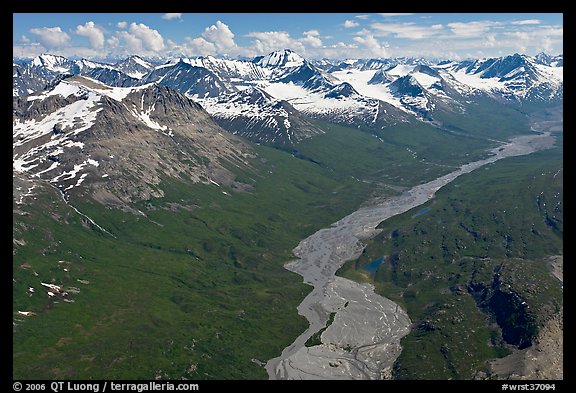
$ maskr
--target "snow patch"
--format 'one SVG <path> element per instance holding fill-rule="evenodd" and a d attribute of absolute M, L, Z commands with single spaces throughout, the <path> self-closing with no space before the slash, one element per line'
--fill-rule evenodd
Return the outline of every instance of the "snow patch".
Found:
<path fill-rule="evenodd" d="M 499 81 L 499 78 L 481 78 L 479 76 L 472 74 L 467 74 L 464 69 L 450 74 L 459 82 L 472 87 L 476 89 L 488 92 L 491 92 L 499 90 L 505 90 L 506 88 L 505 83 Z"/>
<path fill-rule="evenodd" d="M 399 98 L 393 95 L 388 86 L 383 84 L 368 84 L 368 81 L 371 80 L 374 75 L 377 71 L 371 70 L 352 70 L 350 71 L 337 71 L 332 74 L 337 77 L 337 78 L 352 85 L 354 89 L 364 96 L 374 98 L 388 103 L 399 109 L 409 113 L 413 113 L 406 109 Z"/>
<path fill-rule="evenodd" d="M 61 288 L 61 287 L 54 284 L 52 284 L 41 282 L 41 286 L 42 285 L 50 289 L 51 289 L 56 292 L 60 292 Z"/>
<path fill-rule="evenodd" d="M 60 128 L 66 133 L 66 136 L 75 135 L 89 128 L 94 124 L 97 114 L 103 108 L 96 108 L 97 103 L 99 102 L 101 97 L 97 94 L 93 92 L 89 92 L 87 98 L 76 101 L 47 115 L 39 121 L 32 119 L 22 122 L 17 118 L 13 123 L 13 137 L 15 146 L 20 146 L 34 139 L 53 132 L 55 126 L 59 124 Z M 53 138 L 58 135 L 52 135 Z"/>
<path fill-rule="evenodd" d="M 269 94 L 278 99 L 284 100 L 288 100 L 305 96 L 309 94 L 309 91 L 300 86 L 296 85 L 292 82 L 284 83 L 279 82 L 277 83 L 266 83 L 260 86 L 265 92 Z"/>
<path fill-rule="evenodd" d="M 135 110 L 129 110 L 132 115 L 133 115 L 140 120 L 149 127 L 156 130 L 163 131 L 167 130 L 169 128 L 166 126 L 162 126 L 150 118 L 150 113 L 153 111 L 154 107 L 150 107 L 144 112 L 140 112 L 134 109 Z"/>
<path fill-rule="evenodd" d="M 440 82 L 440 79 L 421 72 L 416 72 L 411 74 L 421 86 L 427 89 L 428 89 L 435 83 Z"/>
<path fill-rule="evenodd" d="M 393 67 L 385 71 L 390 75 L 400 77 L 404 76 L 412 72 L 416 66 L 412 65 L 398 64 Z"/>
<path fill-rule="evenodd" d="M 79 86 L 77 84 L 73 84 L 66 81 L 62 81 L 51 90 L 40 95 L 30 96 L 26 99 L 29 101 L 44 99 L 50 96 L 56 95 L 60 95 L 66 98 L 73 94 L 78 95 L 82 93 L 83 89 Z"/>

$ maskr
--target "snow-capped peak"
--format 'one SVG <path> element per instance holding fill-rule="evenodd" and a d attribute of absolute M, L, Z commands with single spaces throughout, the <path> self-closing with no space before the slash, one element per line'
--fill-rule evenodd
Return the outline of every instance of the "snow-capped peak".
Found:
<path fill-rule="evenodd" d="M 119 62 L 115 65 L 117 69 L 132 77 L 137 79 L 141 78 L 153 68 L 153 64 L 146 61 L 136 55 L 132 55 L 126 59 Z"/>
<path fill-rule="evenodd" d="M 152 68 L 152 64 L 144 60 L 138 56 L 134 55 L 129 58 L 129 60 L 133 61 L 133 62 L 138 64 L 146 68 Z"/>
<path fill-rule="evenodd" d="M 254 63 L 263 67 L 295 67 L 304 64 L 305 60 L 299 55 L 289 49 L 286 49 L 282 51 L 276 51 L 262 57 L 258 57 L 253 60 Z"/>
<path fill-rule="evenodd" d="M 49 54 L 42 54 L 32 59 L 31 65 L 35 67 L 44 67 L 49 70 L 55 72 L 68 72 L 70 67 L 70 62 L 67 58 L 60 56 Z"/>

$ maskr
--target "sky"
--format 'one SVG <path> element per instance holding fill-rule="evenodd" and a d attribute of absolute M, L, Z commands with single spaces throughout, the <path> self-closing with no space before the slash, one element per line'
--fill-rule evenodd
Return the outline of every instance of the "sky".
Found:
<path fill-rule="evenodd" d="M 288 48 L 309 59 L 383 58 L 404 56 L 459 60 L 469 58 L 496 57 L 516 53 L 531 55 L 543 52 L 553 55 L 563 53 L 563 13 L 374 13 L 370 14 L 340 13 L 144 13 L 14 13 L 13 18 L 13 58 L 31 58 L 43 53 L 50 53 L 70 57 L 81 57 L 97 59 L 128 56 L 134 54 L 149 58 L 214 55 L 236 58 L 249 58 Z"/>

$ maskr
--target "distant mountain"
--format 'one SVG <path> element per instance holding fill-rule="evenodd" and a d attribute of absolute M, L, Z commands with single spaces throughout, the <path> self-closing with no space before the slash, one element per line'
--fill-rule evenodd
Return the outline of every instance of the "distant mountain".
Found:
<path fill-rule="evenodd" d="M 29 65 L 34 68 L 42 72 L 50 72 L 55 74 L 64 73 L 72 73 L 76 65 L 75 62 L 64 57 L 48 54 L 43 54 L 36 57 L 31 61 Z"/>
<path fill-rule="evenodd" d="M 523 55 L 515 54 L 508 56 L 470 61 L 455 64 L 452 68 L 453 74 L 455 78 L 465 83 L 471 84 L 475 87 L 497 94 L 508 99 L 517 100 L 551 101 L 559 99 L 563 96 L 562 87 L 562 67 L 545 65 L 541 63 L 544 59 L 540 56 L 540 60 Z M 465 74 L 476 78 L 462 78 L 462 74 Z"/>
<path fill-rule="evenodd" d="M 433 106 L 426 91 L 413 75 L 409 74 L 398 78 L 390 84 L 390 89 L 394 96 L 400 99 L 400 102 L 409 109 L 416 113 L 421 117 L 430 120 L 429 112 L 433 109 Z"/>
<path fill-rule="evenodd" d="M 300 86 L 309 91 L 317 91 L 325 89 L 330 89 L 334 86 L 332 82 L 334 79 L 309 63 L 306 62 L 298 66 L 292 67 L 287 70 L 282 70 L 282 72 L 278 72 L 274 75 L 272 75 L 272 82 L 281 83 L 289 83 Z"/>
<path fill-rule="evenodd" d="M 116 68 L 110 64 L 84 59 L 74 61 L 75 65 L 73 74 L 83 74 L 90 71 L 90 70 L 98 68 L 103 69 L 108 69 L 115 70 Z"/>
<path fill-rule="evenodd" d="M 291 144 L 315 133 L 304 131 L 300 133 L 297 126 L 284 127 L 283 117 L 292 125 L 303 124 L 302 130 L 311 130 L 310 125 L 290 118 L 315 118 L 355 127 L 384 128 L 392 124 L 421 120 L 429 121 L 434 119 L 436 111 L 462 112 L 476 98 L 481 97 L 515 105 L 527 102 L 551 104 L 563 98 L 563 55 L 551 56 L 542 53 L 533 57 L 517 54 L 495 58 L 458 61 L 434 61 L 413 57 L 309 61 L 288 48 L 248 60 L 223 59 L 210 56 L 174 59 L 165 62 L 149 61 L 134 55 L 112 65 L 84 59 L 70 60 L 60 56 L 42 55 L 28 62 L 13 63 L 13 96 L 22 96 L 35 93 L 58 83 L 62 76 L 80 74 L 113 87 L 131 87 L 157 84 L 169 87 L 199 102 L 228 131 L 262 143 Z M 248 114 L 253 114 L 254 120 L 250 123 Z M 384 110 L 388 117 L 381 115 L 380 109 Z"/>
<path fill-rule="evenodd" d="M 355 98 L 361 95 L 355 90 L 351 84 L 344 82 L 332 88 L 324 94 L 324 98 L 338 99 L 341 98 Z"/>
<path fill-rule="evenodd" d="M 360 67 L 359 69 L 362 70 L 380 70 L 384 68 L 388 67 L 392 64 L 394 64 L 392 60 L 390 59 L 369 59 L 359 63 Z"/>
<path fill-rule="evenodd" d="M 396 79 L 390 75 L 385 71 L 383 69 L 379 69 L 379 70 L 375 72 L 373 76 L 367 83 L 372 85 L 377 84 L 387 84 L 392 82 Z"/>
<path fill-rule="evenodd" d="M 555 67 L 562 67 L 563 65 L 563 55 L 559 55 L 553 56 L 546 54 L 543 52 L 541 52 L 534 57 L 537 63 L 544 65 Z"/>
<path fill-rule="evenodd" d="M 265 56 L 260 56 L 253 59 L 253 63 L 262 67 L 295 67 L 302 66 L 306 61 L 304 58 L 289 49 L 284 49 L 286 50 L 272 52 Z"/>
<path fill-rule="evenodd" d="M 148 73 L 154 68 L 154 64 L 147 61 L 138 56 L 133 55 L 115 64 L 114 68 L 133 78 L 137 79 L 141 78 Z"/>
<path fill-rule="evenodd" d="M 286 101 L 276 99 L 258 88 L 252 87 L 232 94 L 220 96 L 216 98 L 202 101 L 203 105 L 220 126 L 232 133 L 243 137 L 257 143 L 262 143 L 275 146 L 291 146 L 307 138 L 323 133 L 318 127 L 311 124 L 307 118 Z"/>
<path fill-rule="evenodd" d="M 325 59 L 315 60 L 314 59 L 309 61 L 318 68 L 327 71 L 333 67 L 335 66 L 335 62 L 328 59 Z"/>
<path fill-rule="evenodd" d="M 13 64 L 13 96 L 20 96 L 30 94 L 43 89 L 52 81 L 63 74 L 73 74 L 77 69 L 76 63 L 64 57 L 47 54 L 43 54 L 34 58 L 29 62 L 22 64 Z"/>
<path fill-rule="evenodd" d="M 206 68 L 216 74 L 220 79 L 226 83 L 232 84 L 241 83 L 246 81 L 261 80 L 266 78 L 269 73 L 260 66 L 250 61 L 245 61 L 225 59 L 220 59 L 210 56 L 204 57 L 199 57 L 181 60 L 194 66 Z"/>
<path fill-rule="evenodd" d="M 141 84 L 140 80 L 132 77 L 126 74 L 121 71 L 111 68 L 107 67 L 98 67 L 89 69 L 82 73 L 82 75 L 95 79 L 101 82 L 110 86 L 117 87 L 127 87 L 136 86 Z"/>
<path fill-rule="evenodd" d="M 213 72 L 203 67 L 194 66 L 187 62 L 181 60 L 174 64 L 170 64 L 157 67 L 141 79 L 141 84 L 156 83 L 172 88 L 189 97 L 200 98 L 217 97 L 222 94 L 227 94 L 236 90 L 229 87 Z"/>

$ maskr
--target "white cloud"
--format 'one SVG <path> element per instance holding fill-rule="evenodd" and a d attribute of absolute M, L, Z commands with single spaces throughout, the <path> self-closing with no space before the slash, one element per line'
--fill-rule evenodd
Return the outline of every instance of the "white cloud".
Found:
<path fill-rule="evenodd" d="M 414 40 L 428 38 L 439 35 L 443 30 L 443 25 L 437 24 L 429 26 L 417 25 L 412 22 L 408 22 L 404 23 L 374 23 L 370 26 L 375 30 L 374 35 L 379 36 L 383 36 L 392 35 L 397 38 L 404 38 Z"/>
<path fill-rule="evenodd" d="M 379 43 L 378 40 L 371 35 L 366 35 L 368 36 L 360 37 L 361 36 L 354 37 L 354 41 L 362 45 L 366 49 L 368 50 L 368 57 L 386 57 L 388 54 L 386 48 Z"/>
<path fill-rule="evenodd" d="M 303 32 L 304 37 L 305 36 L 319 36 L 320 34 L 318 30 L 310 30 L 308 31 Z"/>
<path fill-rule="evenodd" d="M 456 59 L 463 58 L 473 58 L 502 56 L 515 53 L 535 54 L 542 51 L 552 54 L 562 53 L 563 41 L 563 29 L 562 25 L 556 26 L 534 25 L 521 26 L 521 30 L 516 26 L 500 24 L 480 36 L 455 36 L 451 33 L 439 35 L 433 39 L 424 41 L 412 41 L 387 48 L 389 56 L 421 56 Z"/>
<path fill-rule="evenodd" d="M 486 46 L 493 47 L 495 47 L 497 44 L 496 34 L 490 33 L 492 34 L 487 34 L 485 38 L 486 40 Z"/>
<path fill-rule="evenodd" d="M 486 34 L 493 27 L 501 25 L 501 22 L 487 21 L 474 21 L 470 22 L 456 22 L 447 24 L 449 28 L 450 28 L 454 35 L 465 38 L 472 37 L 480 37 Z"/>
<path fill-rule="evenodd" d="M 231 51 L 236 51 L 234 50 L 238 48 L 234 40 L 234 35 L 233 33 L 226 24 L 218 20 L 217 23 L 206 28 L 202 34 L 205 40 L 212 43 L 218 50 L 223 52 L 227 54 Z"/>
<path fill-rule="evenodd" d="M 182 17 L 182 13 L 165 13 L 162 17 L 162 19 L 166 20 L 179 19 Z"/>
<path fill-rule="evenodd" d="M 44 47 L 37 43 L 36 44 L 26 45 L 13 45 L 13 57 L 28 58 L 33 58 L 40 55 L 46 51 Z"/>
<path fill-rule="evenodd" d="M 287 49 L 291 49 L 303 56 L 323 56 L 323 52 L 325 48 L 317 30 L 310 30 L 304 32 L 302 37 L 298 38 L 291 37 L 289 33 L 284 31 L 250 32 L 245 36 L 255 38 L 251 43 L 251 47 L 241 49 L 248 50 L 255 55 L 267 54 L 273 51 Z"/>
<path fill-rule="evenodd" d="M 359 23 L 351 20 L 346 20 L 343 24 L 344 27 L 347 28 L 351 28 L 359 26 Z"/>
<path fill-rule="evenodd" d="M 252 44 L 257 53 L 262 54 L 266 54 L 273 51 L 291 48 L 294 41 L 287 32 L 277 31 L 271 31 L 269 32 L 250 32 L 245 36 L 255 38 Z M 296 50 L 295 48 L 292 49 Z"/>
<path fill-rule="evenodd" d="M 142 52 L 143 48 L 141 40 L 137 38 L 128 32 L 126 31 L 122 31 L 117 33 L 117 37 L 123 41 L 124 43 L 128 48 L 130 52 L 137 53 Z"/>
<path fill-rule="evenodd" d="M 78 25 L 75 32 L 78 35 L 88 37 L 89 41 L 92 48 L 103 48 L 105 40 L 103 30 L 99 27 L 95 25 L 91 20 L 84 25 Z"/>
<path fill-rule="evenodd" d="M 62 31 L 60 27 L 43 27 L 41 28 L 33 28 L 28 31 L 38 37 L 37 38 L 38 42 L 45 48 L 49 50 L 60 48 L 68 45 L 70 40 L 70 36 L 66 33 Z"/>
<path fill-rule="evenodd" d="M 108 46 L 113 47 L 113 48 L 118 47 L 120 43 L 119 39 L 115 36 L 113 36 L 106 40 Z"/>
<path fill-rule="evenodd" d="M 540 24 L 541 22 L 541 21 L 536 19 L 532 19 L 530 20 L 525 20 L 515 21 L 511 22 L 511 24 L 516 25 L 531 25 Z"/>
<path fill-rule="evenodd" d="M 102 51 L 86 47 L 67 46 L 56 49 L 52 49 L 49 51 L 53 54 L 68 57 L 87 57 L 85 58 L 102 56 Z M 15 56 L 30 58 L 46 53 L 47 48 L 37 43 L 27 45 L 13 46 L 13 52 Z"/>
<path fill-rule="evenodd" d="M 526 31 L 512 31 L 504 32 L 498 43 L 501 46 L 507 46 L 513 48 L 517 51 L 523 52 L 530 48 L 535 52 L 545 51 L 546 52 L 551 53 L 555 47 L 561 48 L 563 43 L 563 27 L 559 26 L 540 26 Z"/>
<path fill-rule="evenodd" d="M 301 39 L 300 40 L 301 43 L 305 45 L 309 45 L 309 46 L 314 48 L 318 48 L 322 46 L 322 42 L 321 39 L 316 36 L 314 36 L 308 35 Z"/>
<path fill-rule="evenodd" d="M 149 50 L 156 51 L 163 49 L 164 45 L 163 38 L 160 33 L 156 30 L 152 29 L 144 24 L 131 23 L 129 31 L 136 37 L 141 40 L 144 48 Z"/>
<path fill-rule="evenodd" d="M 163 38 L 157 30 L 152 29 L 146 25 L 141 23 L 139 24 L 132 22 L 128 31 L 123 31 L 117 32 L 118 37 L 122 38 L 130 50 L 135 53 L 139 53 L 144 52 L 144 54 L 156 54 L 165 48 Z"/>
<path fill-rule="evenodd" d="M 457 58 L 507 55 L 515 52 L 533 54 L 543 51 L 550 53 L 561 53 L 563 46 L 563 25 L 545 25 L 538 19 L 510 20 L 503 22 L 488 20 L 469 22 L 454 22 L 447 25 L 433 24 L 420 19 L 403 23 L 384 19 L 377 23 L 372 20 L 372 15 L 356 15 L 345 21 L 355 24 L 353 39 L 337 42 L 313 28 L 294 36 L 285 31 L 255 31 L 242 36 L 251 38 L 245 46 L 237 46 L 237 37 L 225 23 L 219 21 L 206 27 L 201 34 L 175 42 L 162 37 L 160 32 L 142 23 L 113 22 L 117 28 L 113 35 L 109 35 L 102 26 L 89 22 L 65 32 L 59 27 L 46 27 L 32 29 L 19 39 L 15 39 L 14 54 L 18 56 L 36 55 L 47 51 L 65 56 L 77 56 L 98 57 L 108 55 L 139 54 L 145 56 L 158 56 L 239 55 L 251 57 L 289 48 L 307 58 L 362 58 L 396 56 L 429 56 L 439 58 Z M 75 47 L 71 37 L 77 39 L 76 34 L 86 37 L 90 41 L 83 47 Z M 362 23 L 366 18 L 368 23 Z"/>
<path fill-rule="evenodd" d="M 191 56 L 202 56 L 213 55 L 217 53 L 217 47 L 212 43 L 207 41 L 203 38 L 200 37 L 196 38 L 186 37 L 184 46 L 182 47 L 182 51 L 184 55 Z"/>

